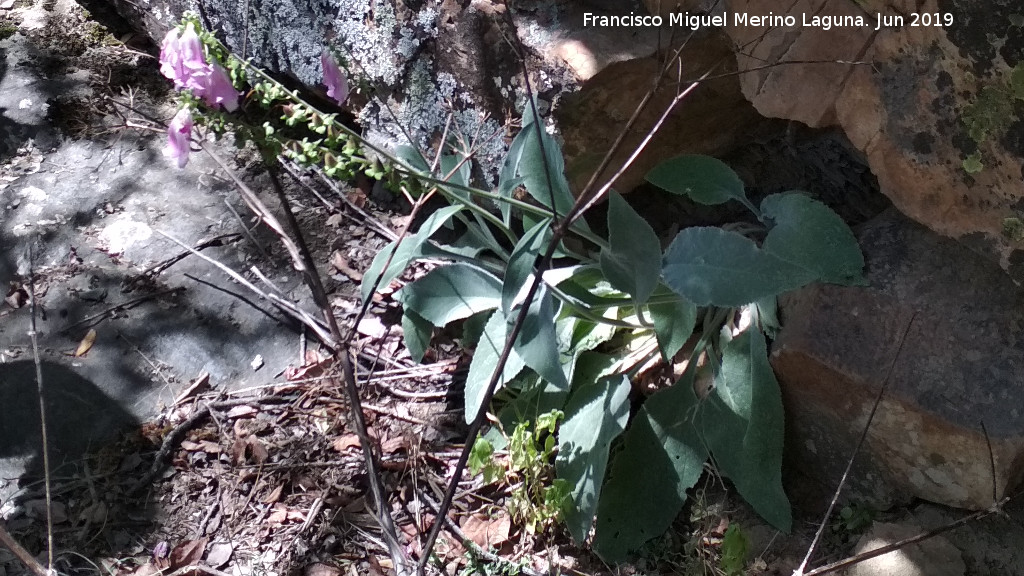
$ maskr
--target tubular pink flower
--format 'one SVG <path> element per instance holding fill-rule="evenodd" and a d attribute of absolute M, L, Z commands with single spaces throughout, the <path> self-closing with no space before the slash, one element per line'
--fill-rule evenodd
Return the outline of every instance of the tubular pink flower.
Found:
<path fill-rule="evenodd" d="M 205 57 L 202 43 L 191 22 L 187 24 L 179 40 L 179 52 L 183 66 L 193 71 L 204 70 L 208 67 Z"/>
<path fill-rule="evenodd" d="M 177 161 L 179 168 L 182 168 L 187 164 L 190 150 L 191 131 L 193 126 L 193 122 L 190 110 L 187 108 L 182 108 L 174 117 L 168 125 L 168 145 L 166 150 L 166 154 Z"/>
<path fill-rule="evenodd" d="M 327 95 L 335 100 L 340 104 L 344 103 L 348 96 L 349 90 L 347 79 L 345 75 L 329 52 L 325 50 L 321 55 L 321 59 L 323 70 L 324 84 L 327 89 Z"/>
<path fill-rule="evenodd" d="M 230 113 L 238 108 L 239 94 L 235 89 L 226 70 L 217 64 L 207 66 L 207 70 L 192 75 L 186 87 L 191 88 L 196 96 L 202 98 L 212 107 L 219 105 Z"/>
<path fill-rule="evenodd" d="M 179 87 L 177 78 L 181 77 L 179 37 L 178 31 L 172 28 L 165 36 L 161 46 L 161 50 L 159 59 L 160 65 L 160 73 L 166 77 L 175 81 L 176 88 Z"/>
<path fill-rule="evenodd" d="M 209 66 L 205 60 L 202 44 L 196 32 L 192 23 L 188 23 L 184 31 L 179 35 L 177 29 L 172 29 L 165 37 L 162 44 L 160 57 L 161 73 L 166 77 L 174 81 L 176 89 L 181 89 L 189 84 L 195 74 L 201 75 L 209 71 Z"/>

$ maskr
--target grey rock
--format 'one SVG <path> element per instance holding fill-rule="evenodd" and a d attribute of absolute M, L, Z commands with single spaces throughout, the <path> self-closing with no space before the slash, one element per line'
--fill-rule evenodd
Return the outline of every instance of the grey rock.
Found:
<path fill-rule="evenodd" d="M 879 388 L 894 361 L 892 375 L 851 481 L 856 495 L 882 507 L 911 496 L 956 507 L 984 509 L 1015 487 L 1024 471 L 1024 429 L 1021 425 L 1022 393 L 1019 376 L 1024 370 L 1024 294 L 998 266 L 952 240 L 941 237 L 891 210 L 865 225 L 858 234 L 866 260 L 869 287 L 811 286 L 780 299 L 784 327 L 773 346 L 772 361 L 782 387 L 787 411 L 788 455 L 801 469 L 834 487 L 866 423 Z"/>

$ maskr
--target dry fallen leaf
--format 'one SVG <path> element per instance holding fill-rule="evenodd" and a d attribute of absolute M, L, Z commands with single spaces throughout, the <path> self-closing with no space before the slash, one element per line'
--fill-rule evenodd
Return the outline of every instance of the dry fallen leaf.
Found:
<path fill-rule="evenodd" d="M 169 558 L 171 570 L 176 570 L 188 566 L 197 564 L 202 558 L 205 552 L 208 543 L 208 539 L 204 537 L 199 539 L 184 542 L 176 546 L 171 552 Z"/>
<path fill-rule="evenodd" d="M 250 461 L 256 464 L 261 464 L 265 463 L 269 456 L 269 452 L 263 442 L 254 436 L 237 437 L 232 445 L 231 452 L 231 462 L 235 465 Z"/>
<path fill-rule="evenodd" d="M 363 274 L 357 270 L 353 269 L 348 260 L 341 251 L 335 250 L 331 256 L 331 264 L 334 269 L 348 277 L 355 282 L 360 282 L 363 278 Z"/>
<path fill-rule="evenodd" d="M 366 193 L 362 190 L 358 188 L 353 188 L 350 192 L 346 194 L 346 197 L 350 203 L 359 208 L 364 208 L 367 201 L 367 197 Z"/>
<path fill-rule="evenodd" d="M 280 498 L 283 492 L 284 484 L 280 484 L 275 488 L 266 496 L 262 500 L 263 503 L 269 504 L 276 503 Z"/>
<path fill-rule="evenodd" d="M 333 213 L 326 221 L 327 225 L 335 228 L 339 227 L 342 221 L 343 217 L 341 213 Z"/>
<path fill-rule="evenodd" d="M 329 356 L 325 356 L 321 354 L 316 350 L 311 349 L 306 351 L 304 362 L 300 368 L 295 368 L 291 366 L 287 367 L 284 374 L 286 379 L 290 381 L 319 377 L 329 368 L 333 359 Z"/>
<path fill-rule="evenodd" d="M 360 441 L 358 435 L 354 434 L 346 434 L 335 439 L 332 443 L 332 448 L 338 452 L 342 452 L 349 448 L 356 448 L 360 447 Z"/>
<path fill-rule="evenodd" d="M 90 329 L 88 331 L 79 344 L 74 354 L 75 357 L 82 357 L 91 349 L 97 336 L 97 333 L 95 329 Z"/>
<path fill-rule="evenodd" d="M 357 332 L 366 336 L 373 338 L 379 338 L 383 336 L 387 329 L 379 318 L 375 316 L 364 318 L 358 323 L 356 328 Z"/>
<path fill-rule="evenodd" d="M 477 513 L 467 517 L 462 521 L 461 527 L 466 537 L 484 549 L 495 547 L 508 540 L 511 524 L 509 516 L 501 511 L 492 516 Z"/>
<path fill-rule="evenodd" d="M 271 513 L 267 516 L 267 522 L 274 525 L 278 525 L 290 522 L 300 522 L 305 520 L 304 514 L 299 511 L 291 509 L 280 503 L 274 505 Z"/>
<path fill-rule="evenodd" d="M 24 288 L 12 285 L 5 299 L 5 300 L 13 309 L 19 309 L 28 303 L 28 293 Z"/>
<path fill-rule="evenodd" d="M 236 418 L 249 417 L 253 416 L 258 412 L 256 408 L 246 405 L 232 407 L 227 413 L 227 418 Z"/>

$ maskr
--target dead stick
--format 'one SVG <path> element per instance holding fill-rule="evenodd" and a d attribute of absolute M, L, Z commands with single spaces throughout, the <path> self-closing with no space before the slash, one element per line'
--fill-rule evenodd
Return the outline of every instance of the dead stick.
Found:
<path fill-rule="evenodd" d="M 59 335 L 65 333 L 79 326 L 87 324 L 95 320 L 98 320 L 114 312 L 130 308 L 141 302 L 169 294 L 185 290 L 185 287 L 176 287 L 138 297 L 110 307 L 99 313 L 87 317 L 81 320 L 66 326 L 57 332 Z"/>
<path fill-rule="evenodd" d="M 0 543 L 10 550 L 14 555 L 20 561 L 37 576 L 52 576 L 27 550 L 20 545 L 6 529 L 4 522 L 0 519 Z"/>

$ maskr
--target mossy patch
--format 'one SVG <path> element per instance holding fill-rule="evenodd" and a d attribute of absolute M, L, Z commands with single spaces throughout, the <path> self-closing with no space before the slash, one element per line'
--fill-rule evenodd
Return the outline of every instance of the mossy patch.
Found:
<path fill-rule="evenodd" d="M 0 16 L 0 40 L 4 40 L 14 35 L 18 30 L 18 23 L 8 17 Z"/>

